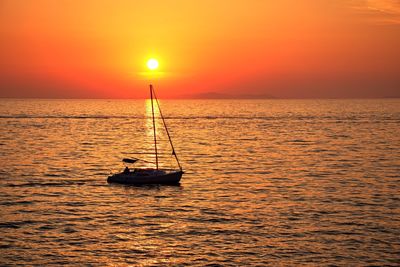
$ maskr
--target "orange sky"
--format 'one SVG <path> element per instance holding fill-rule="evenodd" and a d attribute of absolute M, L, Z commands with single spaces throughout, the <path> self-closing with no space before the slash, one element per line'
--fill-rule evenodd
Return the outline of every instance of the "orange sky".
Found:
<path fill-rule="evenodd" d="M 252 0 L 154 1 L 40 0 L 0 0 L 0 97 L 31 97 L 138 98 L 147 97 L 149 80 L 154 83 L 160 97 L 201 97 L 218 94 L 234 97 L 264 97 L 270 95 L 278 97 L 375 97 L 400 96 L 400 2 L 395 0 L 344 0 L 340 1 L 308 0 L 290 0 L 270 1 Z M 147 75 L 146 61 L 149 57 L 157 57 L 160 62 L 159 75 Z"/>

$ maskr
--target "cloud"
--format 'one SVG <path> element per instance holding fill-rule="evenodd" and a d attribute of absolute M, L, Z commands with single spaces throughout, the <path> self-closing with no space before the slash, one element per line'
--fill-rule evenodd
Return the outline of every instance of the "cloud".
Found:
<path fill-rule="evenodd" d="M 400 24 L 400 0 L 354 0 L 349 2 L 350 7 L 359 14 L 376 23 L 381 24 Z"/>

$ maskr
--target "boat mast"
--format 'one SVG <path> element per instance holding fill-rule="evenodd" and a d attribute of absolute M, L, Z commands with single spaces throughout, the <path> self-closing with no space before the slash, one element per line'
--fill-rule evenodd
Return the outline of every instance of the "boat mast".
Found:
<path fill-rule="evenodd" d="M 162 119 L 163 124 L 165 129 L 171 146 L 172 152 L 175 158 L 180 170 L 182 171 L 182 167 L 181 166 L 178 158 L 175 151 L 168 129 L 163 115 L 161 109 L 156 95 L 154 89 L 153 90 L 154 97 L 159 111 L 159 112 Z"/>
<path fill-rule="evenodd" d="M 153 127 L 154 139 L 155 152 L 156 158 L 156 168 L 158 171 L 158 161 L 157 144 L 156 132 L 155 121 L 154 111 L 153 100 L 153 87 L 151 83 L 150 85 L 150 94 L 151 98 L 152 116 Z"/>

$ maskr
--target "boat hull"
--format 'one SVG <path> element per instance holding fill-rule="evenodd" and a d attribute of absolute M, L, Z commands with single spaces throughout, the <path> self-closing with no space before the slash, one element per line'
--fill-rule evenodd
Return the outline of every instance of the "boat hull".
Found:
<path fill-rule="evenodd" d="M 175 184 L 179 184 L 184 171 L 176 171 L 163 174 L 143 176 L 130 174 L 120 173 L 115 174 L 108 177 L 107 182 L 109 183 L 130 184 L 134 185 L 155 184 L 167 184 L 171 185 Z"/>

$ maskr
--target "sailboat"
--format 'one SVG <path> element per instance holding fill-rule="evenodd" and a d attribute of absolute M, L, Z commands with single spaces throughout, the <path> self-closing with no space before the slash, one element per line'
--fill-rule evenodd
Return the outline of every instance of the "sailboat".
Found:
<path fill-rule="evenodd" d="M 154 141 L 154 147 L 155 163 L 135 158 L 124 158 L 122 161 L 127 164 L 134 164 L 141 161 L 154 164 L 156 167 L 146 168 L 128 168 L 128 165 L 122 172 L 113 174 L 106 179 L 109 183 L 132 184 L 179 184 L 182 176 L 184 172 L 177 156 L 164 118 L 161 111 L 159 103 L 152 85 L 150 85 L 150 92 L 152 116 L 152 120 Z M 157 147 L 157 138 L 154 112 L 156 104 L 161 118 L 172 150 L 172 154 L 177 162 L 178 169 L 173 169 L 159 168 L 159 153 Z"/>

